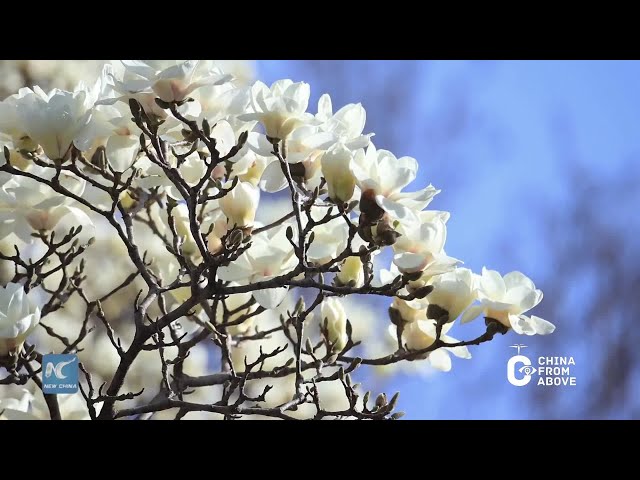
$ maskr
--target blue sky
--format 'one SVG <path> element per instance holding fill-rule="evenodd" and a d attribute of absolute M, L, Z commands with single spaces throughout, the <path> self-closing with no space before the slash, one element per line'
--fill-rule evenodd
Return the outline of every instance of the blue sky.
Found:
<path fill-rule="evenodd" d="M 377 147 L 418 158 L 421 168 L 415 187 L 430 183 L 443 190 L 430 207 L 451 211 L 446 253 L 464 260 L 467 267 L 479 272 L 484 265 L 504 273 L 519 269 L 531 277 L 547 298 L 564 299 L 567 315 L 548 319 L 557 325 L 553 344 L 544 337 L 519 337 L 512 333 L 472 350 L 473 360 L 454 360 L 453 372 L 423 377 L 399 375 L 378 385 L 388 391 L 401 390 L 400 407 L 412 418 L 543 418 L 535 402 L 548 401 L 560 418 L 575 417 L 589 397 L 588 381 L 599 381 L 590 367 L 590 354 L 596 347 L 593 335 L 580 335 L 582 295 L 593 285 L 587 275 L 550 292 L 555 266 L 548 253 L 557 245 L 573 241 L 583 232 L 569 224 L 560 228 L 549 222 L 550 213 L 561 214 L 574 197 L 571 179 L 577 165 L 599 180 L 602 190 L 623 180 L 640 181 L 638 170 L 640 110 L 640 62 L 615 61 L 350 61 L 329 62 L 281 61 L 258 61 L 258 78 L 268 83 L 283 77 L 312 84 L 312 108 L 321 93 L 330 92 L 336 109 L 348 102 L 363 102 Z M 506 362 L 515 351 L 508 346 L 518 342 L 527 344 L 526 355 L 573 355 L 576 364 L 571 373 L 577 377 L 576 387 L 555 387 L 550 400 L 542 400 L 538 386 L 513 387 L 506 381 Z M 632 239 L 639 232 L 637 206 L 626 200 L 604 207 L 596 190 L 593 196 L 593 209 L 602 208 L 602 223 L 622 223 L 630 262 L 637 261 Z M 600 416 L 624 419 L 638 414 L 639 399 L 634 395 L 616 400 Z M 392 112 L 386 102 L 392 96 L 399 97 Z M 631 327 L 635 310 L 624 317 Z M 585 263 L 596 261 L 583 251 Z"/>

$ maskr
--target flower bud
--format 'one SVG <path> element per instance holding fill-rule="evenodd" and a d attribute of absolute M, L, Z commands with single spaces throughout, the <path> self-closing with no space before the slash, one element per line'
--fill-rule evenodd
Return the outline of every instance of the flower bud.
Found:
<path fill-rule="evenodd" d="M 361 258 L 357 256 L 351 256 L 346 259 L 342 265 L 340 270 L 335 277 L 340 285 L 348 285 L 357 288 L 362 287 L 364 283 L 364 277 L 363 264 Z"/>
<path fill-rule="evenodd" d="M 177 234 L 185 240 L 182 246 L 183 252 L 187 255 L 192 255 L 200 252 L 199 251 L 191 230 L 189 213 L 187 206 L 183 204 L 179 204 L 174 208 L 172 212 L 175 224 Z"/>
<path fill-rule="evenodd" d="M 253 224 L 260 197 L 260 189 L 248 182 L 238 182 L 234 188 L 218 201 L 223 212 L 227 217 L 229 226 L 235 225 L 241 227 L 251 226 Z"/>
<path fill-rule="evenodd" d="M 343 145 L 337 144 L 324 154 L 321 160 L 322 173 L 327 183 L 329 197 L 334 201 L 338 203 L 348 202 L 352 198 L 355 187 L 355 178 L 351 170 L 351 164 L 353 157 L 352 152 Z"/>
<path fill-rule="evenodd" d="M 32 301 L 25 292 L 21 284 L 13 283 L 9 283 L 6 287 L 0 290 L 0 357 L 19 352 L 28 335 L 34 330 L 40 320 L 40 310 Z"/>
<path fill-rule="evenodd" d="M 347 316 L 340 300 L 334 297 L 331 297 L 324 300 L 321 306 L 321 318 L 327 322 L 327 327 L 329 340 L 334 344 L 334 351 L 339 352 L 344 348 L 348 340 L 348 336 L 346 331 L 347 325 Z"/>
<path fill-rule="evenodd" d="M 218 233 L 214 228 L 207 237 L 207 249 L 213 256 L 221 251 L 223 246 L 222 242 L 221 237 Z"/>
<path fill-rule="evenodd" d="M 387 401 L 386 394 L 382 393 L 378 395 L 375 402 L 376 406 L 380 408 L 385 406 L 387 405 Z"/>

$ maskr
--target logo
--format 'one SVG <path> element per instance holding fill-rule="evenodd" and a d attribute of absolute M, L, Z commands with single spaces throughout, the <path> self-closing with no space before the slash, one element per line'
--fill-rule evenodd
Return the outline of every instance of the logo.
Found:
<path fill-rule="evenodd" d="M 517 349 L 517 354 L 511 357 L 507 363 L 507 380 L 514 386 L 522 387 L 530 383 L 537 373 L 536 385 L 541 386 L 576 386 L 576 377 L 571 375 L 571 367 L 576 365 L 573 357 L 560 356 L 550 357 L 541 356 L 537 358 L 537 368 L 533 366 L 532 361 L 526 356 L 521 354 L 521 349 L 528 347 L 525 345 L 517 344 L 509 347 Z"/>
<path fill-rule="evenodd" d="M 531 360 L 527 357 L 520 354 L 521 348 L 526 348 L 526 345 L 517 344 L 510 347 L 513 348 L 517 348 L 518 354 L 510 358 L 507 364 L 507 379 L 512 385 L 521 387 L 526 385 L 531 381 L 532 375 L 537 370 L 532 365 Z M 516 370 L 524 375 L 518 379 L 515 374 Z M 523 365 L 517 369 L 518 364 L 522 364 Z"/>
<path fill-rule="evenodd" d="M 72 394 L 78 392 L 78 360 L 76 355 L 70 354 L 51 354 L 43 356 L 42 367 L 42 373 L 43 393 L 48 394 Z"/>

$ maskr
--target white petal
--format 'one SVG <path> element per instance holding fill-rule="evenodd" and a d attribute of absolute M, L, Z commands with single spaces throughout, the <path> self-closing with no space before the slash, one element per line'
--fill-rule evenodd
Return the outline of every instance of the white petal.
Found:
<path fill-rule="evenodd" d="M 530 317 L 534 326 L 536 333 L 540 335 L 545 335 L 550 334 L 554 332 L 556 328 L 554 324 L 534 315 Z"/>
<path fill-rule="evenodd" d="M 262 175 L 259 185 L 262 190 L 269 193 L 279 192 L 287 187 L 287 181 L 282 171 L 279 161 L 272 161 L 265 169 Z"/>
<path fill-rule="evenodd" d="M 7 293 L 11 294 L 9 303 L 6 307 L 6 314 L 9 319 L 16 321 L 23 316 L 23 309 L 25 306 L 25 295 L 24 290 L 20 284 L 10 284 L 6 289 Z"/>
<path fill-rule="evenodd" d="M 113 135 L 107 141 L 105 152 L 110 165 L 116 172 L 123 172 L 132 166 L 139 150 L 139 139 L 133 135 L 129 136 Z"/>
<path fill-rule="evenodd" d="M 450 357 L 448 353 L 445 349 L 441 348 L 430 353 L 428 357 L 430 363 L 432 367 L 443 372 L 447 372 L 451 370 L 451 361 Z"/>
<path fill-rule="evenodd" d="M 125 67 L 130 72 L 143 77 L 149 78 L 155 74 L 155 69 L 150 66 L 145 62 L 141 60 L 121 60 L 121 62 Z"/>
<path fill-rule="evenodd" d="M 403 221 L 415 222 L 419 222 L 419 220 L 416 212 L 413 211 L 409 208 L 401 203 L 395 201 L 381 195 L 376 195 L 376 201 L 380 207 L 381 207 L 393 217 L 396 219 Z"/>
<path fill-rule="evenodd" d="M 509 314 L 509 322 L 514 332 L 521 335 L 532 335 L 536 334 L 535 329 L 531 323 L 529 318 L 524 315 L 517 316 L 519 315 Z"/>
<path fill-rule="evenodd" d="M 398 268 L 402 272 L 409 273 L 422 271 L 428 263 L 424 255 L 415 253 L 401 253 L 394 256 L 393 262 Z"/>
<path fill-rule="evenodd" d="M 472 305 L 464 312 L 462 316 L 460 321 L 462 324 L 467 323 L 473 320 L 479 316 L 483 311 L 483 306 L 479 305 Z"/>
<path fill-rule="evenodd" d="M 265 308 L 270 309 L 276 308 L 285 298 L 288 290 L 285 286 L 281 288 L 273 288 L 261 290 L 254 291 L 253 294 L 254 299 L 262 306 Z"/>
<path fill-rule="evenodd" d="M 218 277 L 224 281 L 236 281 L 246 279 L 253 274 L 253 266 L 249 261 L 247 254 L 243 254 L 238 259 L 227 266 L 220 267 L 218 270 Z"/>
<path fill-rule="evenodd" d="M 320 98 L 318 102 L 318 111 L 317 118 L 322 122 L 326 121 L 333 115 L 332 108 L 332 102 L 330 96 L 327 94 L 323 94 Z"/>
<path fill-rule="evenodd" d="M 472 358 L 471 354 L 466 346 L 458 346 L 456 347 L 445 347 L 446 351 L 447 350 L 459 358 L 468 359 Z M 447 343 L 457 343 L 458 341 L 457 339 L 444 335 L 443 334 L 442 340 Z M 453 325 L 452 324 L 447 325 Z"/>
<path fill-rule="evenodd" d="M 471 354 L 466 346 L 459 346 L 457 347 L 452 347 L 445 349 L 447 350 L 455 355 L 456 357 L 466 359 L 471 359 L 472 355 Z"/>
<path fill-rule="evenodd" d="M 494 270 L 490 270 L 483 266 L 481 281 L 481 288 L 492 300 L 501 300 L 506 292 L 506 288 L 505 283 L 500 274 Z"/>
<path fill-rule="evenodd" d="M 415 211 L 420 211 L 427 207 L 433 198 L 441 191 L 430 185 L 423 189 L 415 192 L 404 192 L 396 194 L 394 198 L 402 204 Z"/>
<path fill-rule="evenodd" d="M 226 121 L 221 121 L 212 127 L 210 136 L 216 140 L 216 149 L 219 153 L 221 157 L 225 156 L 231 149 L 236 144 L 236 140 L 234 131 L 230 124 Z"/>
<path fill-rule="evenodd" d="M 519 271 L 514 271 L 504 275 L 504 282 L 507 289 L 511 289 L 520 286 L 524 286 L 530 289 L 535 289 L 534 283 L 527 277 Z"/>
<path fill-rule="evenodd" d="M 247 139 L 247 144 L 252 151 L 259 155 L 266 157 L 271 157 L 273 150 L 273 146 L 267 139 L 265 135 L 255 132 L 250 132 Z M 259 117 L 256 117 L 255 120 L 259 120 Z"/>
<path fill-rule="evenodd" d="M 390 152 L 386 150 L 380 149 L 377 153 L 378 168 L 380 173 L 380 184 L 384 191 L 391 193 L 397 193 L 416 178 L 418 167 L 417 161 L 411 157 L 402 157 L 398 159 Z"/>

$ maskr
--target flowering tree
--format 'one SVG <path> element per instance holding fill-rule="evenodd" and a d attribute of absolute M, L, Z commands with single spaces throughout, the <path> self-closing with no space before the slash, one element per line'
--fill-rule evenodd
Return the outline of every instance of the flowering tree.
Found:
<path fill-rule="evenodd" d="M 210 61 L 126 61 L 105 64 L 100 78 L 88 86 L 81 82 L 73 91 L 23 88 L 0 103 L 0 130 L 5 147 L 0 172 L 0 254 L 5 272 L 0 298 L 1 415 L 5 418 L 237 418 L 242 417 L 396 419 L 398 393 L 389 399 L 383 392 L 374 399 L 350 375 L 360 367 L 422 362 L 445 372 L 452 368 L 450 355 L 470 359 L 468 347 L 491 340 L 496 333 L 549 334 L 555 326 L 538 317 L 524 315 L 542 300 L 542 292 L 520 271 L 503 275 L 487 269 L 476 275 L 444 252 L 448 211 L 426 210 L 439 191 L 431 185 L 410 193 L 403 190 L 417 177 L 418 161 L 376 148 L 365 130 L 365 109 L 357 103 L 334 110 L 328 94 L 321 97 L 315 114 L 308 112 L 309 84 L 280 79 L 269 87 L 260 81 L 247 86 Z M 83 375 L 78 396 L 41 395 L 42 354 L 77 353 Z M 347 309 L 350 297 L 388 296 L 387 327 L 379 337 L 357 326 Z M 461 325 L 483 315 L 487 329 L 480 337 L 459 341 L 448 335 L 458 318 Z M 359 321 L 374 326 L 372 318 Z"/>

